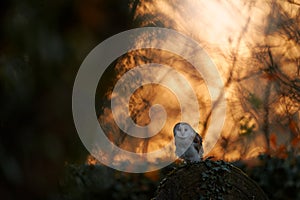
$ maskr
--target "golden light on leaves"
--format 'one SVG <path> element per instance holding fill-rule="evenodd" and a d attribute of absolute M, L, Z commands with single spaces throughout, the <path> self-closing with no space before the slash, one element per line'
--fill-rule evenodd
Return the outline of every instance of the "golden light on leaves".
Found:
<path fill-rule="evenodd" d="M 212 0 L 208 1 L 190 0 L 155 0 L 151 1 L 141 1 L 136 5 L 130 4 L 133 14 L 133 24 L 139 27 L 148 26 L 160 26 L 174 29 L 198 41 L 208 53 L 219 69 L 226 87 L 226 93 L 228 104 L 226 121 L 222 135 L 218 144 L 211 153 L 216 157 L 231 160 L 254 157 L 268 149 L 268 144 L 283 157 L 286 150 L 284 136 L 276 136 L 280 134 L 286 134 L 288 129 L 294 133 L 299 132 L 299 97 L 290 95 L 293 91 L 297 94 L 300 66 L 300 47 L 299 43 L 300 11 L 296 4 L 285 1 L 245 1 L 241 0 L 225 1 Z M 178 102 L 172 93 L 165 88 L 157 85 L 146 85 L 138 89 L 131 97 L 129 104 L 129 112 L 132 119 L 140 126 L 149 124 L 149 108 L 155 104 L 163 104 L 168 115 L 168 119 L 162 130 L 156 135 L 148 139 L 139 139 L 128 136 L 117 128 L 112 116 L 109 102 L 113 97 L 111 93 L 114 84 L 129 70 L 140 65 L 150 63 L 156 63 L 168 65 L 180 72 L 189 82 L 197 94 L 201 114 L 199 124 L 195 128 L 205 138 L 206 130 L 209 125 L 211 104 L 210 97 L 203 79 L 190 64 L 180 57 L 169 52 L 147 49 L 130 52 L 117 60 L 108 71 L 110 87 L 104 88 L 99 87 L 99 95 L 102 99 L 98 102 L 100 106 L 99 122 L 110 140 L 123 149 L 133 152 L 142 153 L 154 151 L 160 148 L 171 140 L 173 127 L 180 118 L 180 110 Z M 291 140 L 294 147 L 298 144 L 298 136 Z M 174 154 L 174 149 L 170 149 L 166 154 Z M 177 80 L 171 80 L 170 84 L 178 84 Z M 184 92 L 185 88 L 180 85 L 179 90 Z M 127 158 L 112 158 L 112 160 L 122 160 Z M 267 135 L 265 131 L 277 133 Z M 286 121 L 290 117 L 294 120 Z M 162 73 L 157 75 L 163 78 Z M 193 52 L 189 52 L 192 57 Z"/>

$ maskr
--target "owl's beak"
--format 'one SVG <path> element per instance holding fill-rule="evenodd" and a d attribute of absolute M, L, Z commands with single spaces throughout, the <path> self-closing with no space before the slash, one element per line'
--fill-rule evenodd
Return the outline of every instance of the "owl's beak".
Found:
<path fill-rule="evenodd" d="M 184 130 L 180 128 L 179 132 L 179 136 L 182 137 L 184 136 Z"/>

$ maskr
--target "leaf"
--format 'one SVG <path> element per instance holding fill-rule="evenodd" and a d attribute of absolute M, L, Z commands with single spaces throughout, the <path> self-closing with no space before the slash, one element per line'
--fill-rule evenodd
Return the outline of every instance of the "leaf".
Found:
<path fill-rule="evenodd" d="M 292 142 L 291 140 L 291 144 L 295 149 L 299 144 L 300 140 L 300 136 L 293 138 Z"/>
<path fill-rule="evenodd" d="M 277 147 L 277 138 L 276 134 L 272 133 L 270 136 L 270 144 L 271 148 L 276 149 Z"/>
<path fill-rule="evenodd" d="M 248 100 L 255 109 L 260 109 L 262 104 L 262 100 L 253 93 L 250 93 L 248 97 Z"/>
<path fill-rule="evenodd" d="M 276 81 L 277 79 L 276 75 L 273 73 L 272 73 L 265 71 L 266 72 L 262 74 L 262 78 L 267 79 L 269 81 Z"/>
<path fill-rule="evenodd" d="M 299 129 L 296 122 L 293 120 L 291 120 L 289 124 L 289 128 L 294 135 L 297 136 L 300 134 L 299 131 Z"/>
<path fill-rule="evenodd" d="M 277 153 L 279 158 L 281 158 L 286 159 L 288 156 L 287 149 L 285 145 L 280 145 L 278 148 Z"/>

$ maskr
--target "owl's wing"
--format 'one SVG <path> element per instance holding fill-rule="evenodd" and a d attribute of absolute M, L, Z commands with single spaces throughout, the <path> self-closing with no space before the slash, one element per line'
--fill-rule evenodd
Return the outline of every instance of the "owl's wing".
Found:
<path fill-rule="evenodd" d="M 203 151 L 202 144 L 202 140 L 201 136 L 197 133 L 195 131 L 195 136 L 193 142 L 195 148 L 198 152 L 199 154 L 201 150 L 202 151 Z"/>

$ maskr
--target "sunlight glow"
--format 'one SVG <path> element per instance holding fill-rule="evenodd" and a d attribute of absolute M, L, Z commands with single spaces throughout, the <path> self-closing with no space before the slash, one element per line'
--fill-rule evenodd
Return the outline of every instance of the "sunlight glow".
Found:
<path fill-rule="evenodd" d="M 255 47 L 266 43 L 277 47 L 273 52 L 278 58 L 285 57 L 277 63 L 285 63 L 286 69 L 281 70 L 291 77 L 297 76 L 296 65 L 292 64 L 286 64 L 289 60 L 297 59 L 300 51 L 299 46 L 278 34 L 271 34 L 275 29 L 269 19 L 273 9 L 271 1 L 219 0 L 155 0 L 151 1 L 141 1 L 134 13 L 134 20 L 138 21 L 140 27 L 147 26 L 161 26 L 174 29 L 190 37 L 199 42 L 217 66 L 225 84 L 229 79 L 234 83 L 226 85 L 226 97 L 230 102 L 231 107 L 227 109 L 227 117 L 223 135 L 228 141 L 235 142 L 235 146 L 225 150 L 226 145 L 220 143 L 211 153 L 215 156 L 229 160 L 246 159 L 256 156 L 266 150 L 266 143 L 262 128 L 264 124 L 259 120 L 262 104 L 266 99 L 264 91 L 270 80 L 264 77 L 262 68 L 269 64 L 255 60 Z M 163 63 L 171 66 L 185 77 L 197 94 L 201 114 L 199 124 L 194 125 L 195 129 L 208 141 L 211 136 L 205 134 L 205 125 L 211 106 L 210 96 L 202 77 L 199 76 L 190 64 L 180 58 L 165 52 L 158 52 L 152 53 L 142 50 L 130 53 L 116 65 L 116 70 L 119 74 L 117 78 L 121 77 L 125 71 L 146 63 L 145 57 L 150 57 L 149 60 L 154 63 Z M 169 118 L 160 133 L 145 142 L 126 137 L 120 147 L 138 153 L 157 150 L 171 138 L 173 125 L 181 118 L 178 114 L 178 102 L 170 93 L 156 87 L 144 87 L 135 97 L 143 97 L 130 107 L 132 113 L 136 112 L 136 122 L 145 122 L 145 114 L 140 113 L 145 103 L 167 102 L 173 105 L 164 105 Z M 284 114 L 284 108 L 273 100 L 274 107 L 270 116 L 270 120 Z M 176 79 L 167 79 L 168 84 L 174 86 L 176 92 L 186 92 L 185 85 L 180 85 Z M 299 11 L 289 4 L 282 3 L 283 8 L 292 16 L 296 16 Z M 245 110 L 254 109 L 260 110 L 256 112 L 248 112 L 251 123 L 244 123 Z M 110 125 L 111 121 L 100 116 L 100 122 Z M 270 88 L 272 97 L 276 94 L 276 90 Z M 247 129 L 251 124 L 256 124 L 254 129 Z M 295 106 L 293 115 L 300 108 Z M 241 126 L 246 129 L 242 132 L 238 130 Z M 156 74 L 157 77 L 164 77 L 164 74 Z M 237 91 L 240 86 L 244 86 L 242 91 Z M 174 148 L 165 154 L 174 153 Z M 116 157 L 117 162 L 125 158 Z M 242 154 L 242 148 L 249 148 Z M 251 131 L 255 131 L 256 136 L 251 135 Z M 238 135 L 244 135 L 243 138 L 238 139 Z M 122 135 L 120 131 L 115 137 Z M 249 135 L 246 146 L 245 141 Z M 277 16 L 272 16 L 275 21 Z M 193 57 L 193 52 L 189 52 Z"/>

